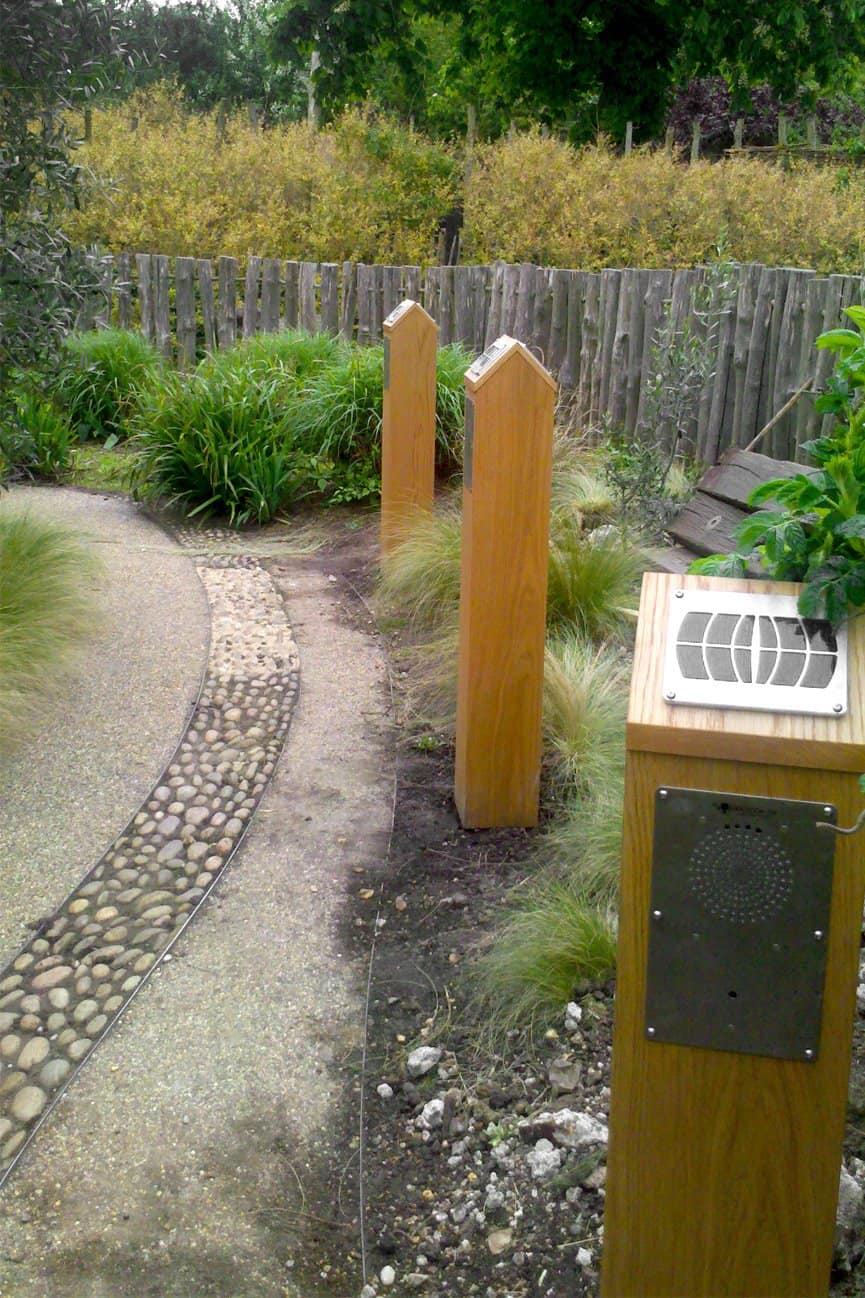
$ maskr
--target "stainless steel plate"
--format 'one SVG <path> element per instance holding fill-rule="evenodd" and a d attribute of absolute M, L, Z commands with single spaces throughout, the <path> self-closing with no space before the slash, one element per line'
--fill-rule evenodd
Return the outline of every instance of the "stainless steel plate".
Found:
<path fill-rule="evenodd" d="M 656 794 L 646 1002 L 646 1034 L 653 1040 L 712 1049 L 810 1061 L 818 1056 L 832 887 L 835 836 L 831 829 L 817 829 L 817 821 L 835 821 L 835 809 L 825 804 L 664 787 Z"/>
<path fill-rule="evenodd" d="M 670 598 L 663 682 L 664 699 L 673 704 L 693 704 L 714 708 L 736 708 L 775 712 L 841 716 L 847 711 L 847 639 L 845 627 L 833 628 L 827 621 L 800 618 L 794 596 L 688 589 L 675 590 Z"/>

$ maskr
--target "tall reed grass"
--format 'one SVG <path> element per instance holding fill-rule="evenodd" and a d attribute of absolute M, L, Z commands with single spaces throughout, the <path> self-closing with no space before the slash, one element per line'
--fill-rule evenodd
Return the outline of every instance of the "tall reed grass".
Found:
<path fill-rule="evenodd" d="M 36 721 L 47 700 L 56 692 L 61 675 L 91 633 L 98 611 L 93 583 L 99 567 L 90 551 L 67 529 L 32 518 L 8 499 L 0 503 L 0 747 L 12 747 Z"/>

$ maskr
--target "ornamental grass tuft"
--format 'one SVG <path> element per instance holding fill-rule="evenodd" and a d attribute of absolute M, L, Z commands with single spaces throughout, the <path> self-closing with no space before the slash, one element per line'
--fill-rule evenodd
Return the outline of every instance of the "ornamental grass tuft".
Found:
<path fill-rule="evenodd" d="M 55 692 L 61 675 L 92 630 L 96 608 L 93 582 L 99 566 L 83 543 L 65 528 L 36 520 L 5 499 L 0 514 L 0 747 L 9 747 L 34 724 L 45 701 Z"/>

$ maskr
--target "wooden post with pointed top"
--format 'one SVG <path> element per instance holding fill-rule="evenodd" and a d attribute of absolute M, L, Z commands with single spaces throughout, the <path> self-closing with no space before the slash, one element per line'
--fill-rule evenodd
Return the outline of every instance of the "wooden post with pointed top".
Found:
<path fill-rule="evenodd" d="M 463 827 L 534 827 L 538 814 L 541 744 L 541 717 L 547 586 L 550 491 L 555 382 L 521 342 L 503 335 L 467 370 L 457 716 L 455 800 Z"/>
<path fill-rule="evenodd" d="M 382 482 L 380 540 L 382 552 L 386 555 L 404 538 L 409 517 L 417 511 L 431 511 L 433 504 L 435 465 L 435 424 L 437 327 L 431 316 L 416 302 L 405 300 L 383 321 L 384 345 L 384 377 L 382 443 Z"/>

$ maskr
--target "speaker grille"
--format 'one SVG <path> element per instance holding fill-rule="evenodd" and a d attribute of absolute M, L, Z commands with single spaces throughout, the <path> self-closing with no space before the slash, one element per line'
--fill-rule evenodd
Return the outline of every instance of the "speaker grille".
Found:
<path fill-rule="evenodd" d="M 737 924 L 758 924 L 782 911 L 792 892 L 794 879 L 792 861 L 782 845 L 760 825 L 732 822 L 710 832 L 697 846 L 691 856 L 688 867 L 689 883 L 700 902 L 712 916 Z"/>
<path fill-rule="evenodd" d="M 664 682 L 664 695 L 670 703 L 696 703 L 712 707 L 727 707 L 838 716 L 847 711 L 846 633 L 823 620 L 799 618 L 792 595 L 758 595 L 716 590 L 678 590 L 670 600 Z"/>

